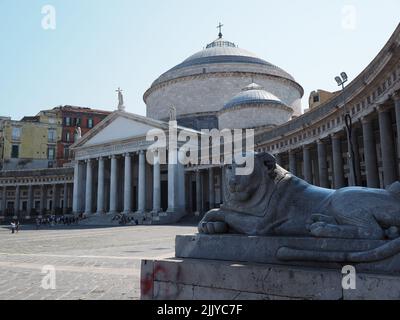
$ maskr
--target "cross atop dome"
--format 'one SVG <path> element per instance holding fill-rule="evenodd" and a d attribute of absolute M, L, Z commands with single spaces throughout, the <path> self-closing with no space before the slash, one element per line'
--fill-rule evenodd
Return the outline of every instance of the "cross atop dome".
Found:
<path fill-rule="evenodd" d="M 219 29 L 219 33 L 218 36 L 220 40 L 223 36 L 222 33 L 222 28 L 224 25 L 219 22 L 219 26 L 218 24 L 217 29 Z"/>

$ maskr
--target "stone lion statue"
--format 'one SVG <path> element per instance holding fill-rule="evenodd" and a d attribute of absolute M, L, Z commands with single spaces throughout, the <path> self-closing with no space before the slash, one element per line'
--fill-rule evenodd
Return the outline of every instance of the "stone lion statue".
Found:
<path fill-rule="evenodd" d="M 326 189 L 314 186 L 291 174 L 279 166 L 273 156 L 267 153 L 260 153 L 255 155 L 254 172 L 249 176 L 239 176 L 235 175 L 236 164 L 225 166 L 225 180 L 223 184 L 224 202 L 222 208 L 209 211 L 199 224 L 199 232 L 207 234 L 234 233 L 257 236 L 315 237 L 324 238 L 359 239 L 379 240 L 390 239 L 383 247 L 364 252 L 309 252 L 305 250 L 296 250 L 285 247 L 276 252 L 278 257 L 283 260 L 299 260 L 346 261 L 363 262 L 380 260 L 400 252 L 400 182 L 396 182 L 386 190 L 357 187 L 350 187 L 337 190 Z"/>

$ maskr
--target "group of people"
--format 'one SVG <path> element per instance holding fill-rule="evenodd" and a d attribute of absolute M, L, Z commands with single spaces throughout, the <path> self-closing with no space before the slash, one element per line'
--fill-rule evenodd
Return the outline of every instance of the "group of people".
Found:
<path fill-rule="evenodd" d="M 121 214 L 119 215 L 114 216 L 112 220 L 115 221 L 119 221 L 120 226 L 121 225 L 124 225 L 132 223 L 135 223 L 137 225 L 139 224 L 138 220 L 133 218 L 125 215 Z"/>
<path fill-rule="evenodd" d="M 37 218 L 36 221 L 36 226 L 38 230 L 41 225 L 47 226 L 62 225 L 77 225 L 81 219 L 81 217 L 70 216 L 66 216 L 62 215 L 64 216 L 52 216 L 41 218 Z"/>

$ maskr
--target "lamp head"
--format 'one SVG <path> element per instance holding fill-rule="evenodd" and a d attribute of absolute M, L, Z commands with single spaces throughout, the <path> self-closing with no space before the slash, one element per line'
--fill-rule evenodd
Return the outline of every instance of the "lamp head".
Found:
<path fill-rule="evenodd" d="M 348 79 L 348 77 L 346 73 L 344 71 L 343 73 L 342 71 L 341 76 L 343 80 L 343 82 L 346 82 Z"/>
<path fill-rule="evenodd" d="M 342 79 L 338 76 L 336 77 L 335 78 L 336 83 L 337 81 L 338 86 L 341 86 L 343 84 Z"/>

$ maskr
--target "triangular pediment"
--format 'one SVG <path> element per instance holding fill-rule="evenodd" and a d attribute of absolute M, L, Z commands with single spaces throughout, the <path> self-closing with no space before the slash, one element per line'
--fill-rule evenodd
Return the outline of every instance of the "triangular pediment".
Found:
<path fill-rule="evenodd" d="M 71 147 L 72 148 L 92 147 L 93 146 L 100 145 L 142 137 L 145 138 L 149 130 L 156 129 L 166 129 L 168 125 L 166 123 L 141 116 L 129 113 L 118 111 L 116 111 L 106 118 Z"/>

